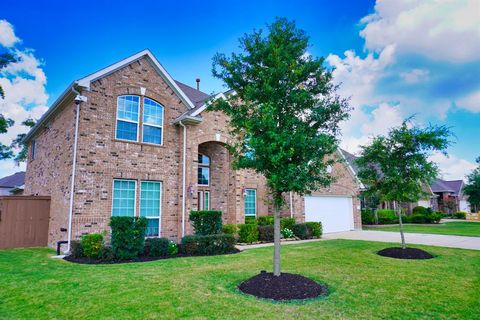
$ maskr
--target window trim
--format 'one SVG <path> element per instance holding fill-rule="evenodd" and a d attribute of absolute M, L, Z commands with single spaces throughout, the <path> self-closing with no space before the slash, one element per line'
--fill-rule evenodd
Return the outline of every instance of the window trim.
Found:
<path fill-rule="evenodd" d="M 159 102 L 151 98 L 147 97 L 144 97 L 141 99 L 142 105 L 141 111 L 142 115 L 141 120 L 141 125 L 142 129 L 141 138 L 139 141 L 140 143 L 156 146 L 163 146 L 164 136 L 164 113 L 165 107 Z M 144 120 L 145 112 L 144 113 L 145 107 L 145 99 L 148 99 L 160 105 L 162 109 L 162 124 L 160 125 L 150 124 L 146 124 Z M 162 129 L 161 130 L 161 137 L 160 144 L 149 142 L 145 142 L 143 141 L 144 137 L 144 126 L 148 126 L 158 128 Z"/>
<path fill-rule="evenodd" d="M 146 238 L 160 238 L 162 233 L 161 231 L 161 227 L 162 223 L 161 224 L 162 212 L 162 197 L 163 183 L 162 181 L 154 180 L 140 180 L 139 197 L 140 195 L 139 202 L 139 216 L 140 218 L 141 210 L 141 193 L 142 183 L 145 182 L 158 183 L 160 184 L 159 203 L 159 216 L 143 216 L 147 219 L 158 219 L 159 223 L 158 230 L 158 236 L 146 236 Z"/>
<path fill-rule="evenodd" d="M 36 146 L 36 139 L 32 139 L 31 146 L 31 159 L 32 161 L 35 160 Z"/>
<path fill-rule="evenodd" d="M 210 199 L 211 201 L 210 196 L 210 191 L 204 191 L 203 198 L 203 210 L 210 210 Z M 206 200 L 208 205 L 206 207 Z"/>
<path fill-rule="evenodd" d="M 245 191 L 244 208 L 244 216 L 249 217 L 256 217 L 258 212 L 257 207 L 257 189 L 255 188 L 246 188 Z M 248 190 L 252 190 L 254 191 L 255 207 L 255 213 L 253 214 L 247 214 L 246 211 L 246 207 L 245 203 L 247 198 L 247 192 Z"/>
<path fill-rule="evenodd" d="M 140 130 L 140 117 L 142 109 L 142 100 L 140 96 L 127 94 L 128 95 L 121 95 L 117 96 L 116 112 L 115 119 L 115 139 L 122 141 L 131 142 L 139 142 Z M 118 114 L 119 105 L 119 101 L 121 97 L 130 97 L 128 96 L 134 97 L 138 97 L 139 99 L 138 105 L 137 120 L 136 122 L 128 119 L 119 119 Z M 132 140 L 120 138 L 117 136 L 118 128 L 118 121 L 121 121 L 136 124 L 137 128 L 136 136 L 136 140 Z"/>
<path fill-rule="evenodd" d="M 207 157 L 209 161 L 208 164 L 202 164 L 199 162 L 198 161 L 198 156 L 197 159 L 198 164 L 197 173 L 197 184 L 198 186 L 209 187 L 210 185 L 211 177 L 210 173 L 211 157 L 208 156 L 202 153 L 198 153 L 198 155 L 201 155 Z M 200 184 L 198 180 L 198 169 L 201 169 L 199 168 L 207 169 L 208 171 L 208 183 L 206 184 Z"/>
<path fill-rule="evenodd" d="M 111 217 L 113 217 L 113 210 L 114 206 L 113 205 L 114 201 L 115 181 L 132 181 L 135 183 L 134 192 L 134 213 L 133 217 L 137 217 L 137 180 L 133 179 L 125 179 L 119 178 L 115 178 L 113 179 L 112 180 L 112 189 L 111 196 L 112 194 L 111 207 Z"/>

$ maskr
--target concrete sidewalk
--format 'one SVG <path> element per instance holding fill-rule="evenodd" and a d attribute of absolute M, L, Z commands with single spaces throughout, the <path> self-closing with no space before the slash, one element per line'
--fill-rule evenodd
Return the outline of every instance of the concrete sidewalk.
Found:
<path fill-rule="evenodd" d="M 407 244 L 415 244 L 435 246 L 476 250 L 480 250 L 480 237 L 472 237 L 448 235 L 429 234 L 411 233 L 405 233 L 405 240 Z M 323 235 L 323 239 L 327 240 L 334 239 L 363 240 L 368 241 L 389 242 L 400 243 L 401 241 L 399 232 L 378 231 L 367 230 L 363 231 L 353 231 L 325 234 Z"/>

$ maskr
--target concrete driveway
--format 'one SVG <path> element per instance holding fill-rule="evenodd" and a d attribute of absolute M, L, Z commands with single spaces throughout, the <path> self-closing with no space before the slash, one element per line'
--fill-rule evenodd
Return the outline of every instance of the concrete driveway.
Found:
<path fill-rule="evenodd" d="M 472 237 L 448 235 L 429 234 L 411 233 L 405 233 L 405 240 L 407 244 L 415 244 L 436 246 L 456 248 L 478 250 L 480 250 L 480 237 Z M 378 231 L 364 230 L 366 231 L 351 231 L 325 234 L 321 237 L 326 240 L 333 239 L 344 239 L 357 240 L 400 243 L 401 241 L 399 232 Z"/>

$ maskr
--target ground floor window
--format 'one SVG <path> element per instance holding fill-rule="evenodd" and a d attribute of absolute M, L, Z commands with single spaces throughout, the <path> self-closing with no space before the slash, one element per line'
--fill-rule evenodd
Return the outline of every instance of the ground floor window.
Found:
<path fill-rule="evenodd" d="M 202 210 L 210 210 L 210 192 L 208 191 L 200 191 L 196 194 L 198 195 L 197 208 L 199 211 Z"/>
<path fill-rule="evenodd" d="M 245 210 L 245 216 L 256 216 L 257 212 L 256 200 L 256 189 L 246 189 L 245 192 L 244 204 Z"/>
<path fill-rule="evenodd" d="M 156 237 L 160 236 L 161 220 L 161 194 L 162 184 L 158 181 L 140 181 L 140 197 L 139 216 L 147 218 L 148 222 L 147 227 L 146 236 L 151 237 Z M 112 216 L 137 216 L 136 212 L 137 190 L 137 181 L 135 180 L 114 179 L 113 184 Z"/>

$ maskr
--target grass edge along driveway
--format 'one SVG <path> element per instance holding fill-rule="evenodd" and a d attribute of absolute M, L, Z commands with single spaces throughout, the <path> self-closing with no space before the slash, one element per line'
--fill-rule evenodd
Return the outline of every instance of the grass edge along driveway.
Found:
<path fill-rule="evenodd" d="M 328 285 L 331 293 L 326 297 L 301 303 L 277 303 L 261 300 L 239 293 L 236 287 L 240 282 L 256 274 L 262 269 L 271 270 L 272 248 L 258 248 L 231 255 L 181 258 L 142 263 L 107 265 L 81 265 L 49 258 L 53 251 L 45 248 L 37 249 L 0 250 L 0 319 L 84 319 L 88 318 L 105 319 L 170 319 L 179 318 L 202 319 L 385 319 L 474 319 L 480 312 L 480 276 L 480 251 L 419 246 L 437 257 L 430 260 L 399 260 L 377 256 L 375 252 L 390 245 L 385 243 L 344 240 L 329 240 L 282 247 L 282 271 L 301 274 Z"/>
<path fill-rule="evenodd" d="M 480 237 L 480 222 L 452 221 L 438 224 L 425 225 L 427 224 L 404 224 L 404 232 L 411 233 L 440 234 L 443 235 L 456 235 L 461 236 Z M 390 225 L 388 226 L 363 226 L 364 231 L 365 230 L 392 231 L 399 232 L 399 225 Z"/>

